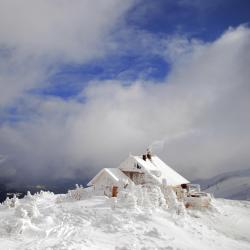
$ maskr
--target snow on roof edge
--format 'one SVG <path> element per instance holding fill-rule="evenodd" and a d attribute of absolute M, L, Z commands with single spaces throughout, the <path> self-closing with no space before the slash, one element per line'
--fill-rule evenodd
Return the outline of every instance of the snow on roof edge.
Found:
<path fill-rule="evenodd" d="M 177 185 L 191 183 L 188 180 L 172 168 L 169 166 L 156 155 L 153 155 L 151 160 L 147 159 L 144 161 L 141 156 L 133 156 L 133 157 L 143 168 L 148 170 L 149 172 L 152 171 L 158 170 L 159 171 L 162 173 L 163 177 L 157 177 L 158 181 L 161 182 L 164 177 L 168 180 L 169 184 L 169 185 L 173 186 Z"/>
<path fill-rule="evenodd" d="M 129 180 L 129 176 L 128 178 L 119 168 L 104 168 L 98 172 L 97 175 L 96 175 L 91 179 L 87 185 L 88 186 L 94 185 L 95 179 L 96 181 L 103 172 L 107 172 L 116 182 L 119 182 L 119 177 L 120 175 L 120 177 L 124 179 L 125 178 Z M 117 173 L 114 173 L 115 170 Z M 119 176 L 117 176 L 115 175 L 118 174 Z"/>

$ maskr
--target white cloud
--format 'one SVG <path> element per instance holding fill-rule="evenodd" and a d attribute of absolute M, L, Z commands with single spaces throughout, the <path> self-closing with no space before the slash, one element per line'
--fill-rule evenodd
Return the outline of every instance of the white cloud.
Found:
<path fill-rule="evenodd" d="M 107 43 L 109 33 L 113 28 L 117 28 L 117 23 L 122 14 L 131 6 L 132 1 L 99 0 L 95 1 L 85 0 L 80 1 L 78 0 L 69 1 L 63 0 L 58 1 L 42 0 L 33 1 L 27 0 L 21 2 L 17 0 L 12 1 L 2 0 L 0 6 L 0 44 L 9 48 L 20 49 L 28 54 L 37 55 L 59 60 L 74 61 L 85 61 L 101 55 L 105 52 L 104 48 L 109 45 Z"/>
<path fill-rule="evenodd" d="M 190 178 L 209 176 L 224 171 L 249 167 L 249 141 L 248 125 L 250 121 L 249 113 L 250 101 L 249 81 L 250 45 L 250 29 L 242 26 L 235 29 L 230 29 L 216 41 L 210 44 L 185 42 L 185 49 L 171 57 L 173 63 L 171 72 L 167 79 L 161 83 L 139 81 L 133 82 L 128 86 L 119 81 L 109 81 L 93 82 L 76 98 L 67 101 L 57 98 L 47 98 L 39 99 L 29 94 L 22 104 L 25 110 L 30 110 L 29 119 L 15 124 L 4 124 L 0 129 L 0 153 L 6 155 L 11 156 L 16 168 L 39 175 L 58 177 L 88 176 L 102 167 L 114 167 L 130 153 L 141 153 L 148 145 L 160 144 L 160 154 L 165 160 Z M 171 40 L 172 46 L 176 47 L 184 45 L 176 40 Z"/>
<path fill-rule="evenodd" d="M 195 39 L 189 39 L 185 36 L 182 36 L 178 34 L 175 35 L 171 36 L 166 39 L 162 39 L 162 45 L 161 45 L 164 50 L 158 51 L 165 57 L 166 61 L 167 61 L 173 64 L 179 63 L 182 62 L 183 64 L 183 61 L 188 63 L 191 57 L 194 55 L 194 50 L 196 54 L 201 50 L 202 50 L 204 44 L 202 41 Z"/>
<path fill-rule="evenodd" d="M 1 90 L 0 95 L 0 108 L 8 105 L 13 102 L 25 92 L 41 86 L 46 87 L 46 81 L 50 75 L 55 71 L 58 65 L 66 63 L 84 63 L 103 56 L 109 51 L 115 50 L 116 46 L 112 34 L 115 30 L 122 27 L 123 23 L 123 16 L 129 8 L 133 5 L 133 1 L 109 0 L 99 0 L 95 1 L 87 0 L 74 0 L 70 1 L 64 0 L 57 0 L 53 1 L 47 0 L 26 0 L 22 1 L 16 0 L 11 1 L 3 0 L 0 3 L 0 86 Z"/>

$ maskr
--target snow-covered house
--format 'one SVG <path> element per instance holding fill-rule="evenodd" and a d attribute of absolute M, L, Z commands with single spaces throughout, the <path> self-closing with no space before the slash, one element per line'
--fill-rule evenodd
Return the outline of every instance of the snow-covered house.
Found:
<path fill-rule="evenodd" d="M 126 175 L 136 184 L 155 183 L 155 184 L 173 186 L 171 187 L 179 186 L 190 182 L 182 176 L 162 161 L 159 157 L 148 152 L 147 154 L 140 156 L 135 156 L 131 155 L 123 162 L 122 162 L 118 168 Z"/>
<path fill-rule="evenodd" d="M 162 161 L 157 155 L 153 155 L 148 149 L 146 153 L 140 156 L 128 155 L 130 156 L 117 167 L 119 168 L 105 168 L 100 171 L 87 185 L 93 187 L 96 191 L 106 195 L 110 197 L 112 196 L 116 196 L 119 191 L 125 188 L 129 185 L 144 185 L 151 184 L 159 186 L 163 189 L 167 187 L 172 187 L 176 194 L 178 199 L 186 199 L 193 203 L 193 197 L 188 199 L 188 195 L 190 191 L 195 185 L 191 185 L 189 181 L 178 173 L 173 169 Z M 196 191 L 191 192 L 192 194 L 195 192 L 195 197 L 200 196 L 197 194 L 201 191 L 195 186 Z"/>
<path fill-rule="evenodd" d="M 174 187 L 179 187 L 189 183 L 189 181 L 174 170 L 163 162 L 158 156 L 154 155 L 153 156 L 148 150 L 147 153 L 141 156 L 128 155 L 130 156 L 116 168 L 105 168 L 100 171 L 87 185 L 92 186 L 97 190 L 103 190 L 106 194 L 111 193 L 112 187 L 123 188 L 132 183 L 136 185 L 141 185 L 149 183 L 153 184 L 169 186 Z"/>

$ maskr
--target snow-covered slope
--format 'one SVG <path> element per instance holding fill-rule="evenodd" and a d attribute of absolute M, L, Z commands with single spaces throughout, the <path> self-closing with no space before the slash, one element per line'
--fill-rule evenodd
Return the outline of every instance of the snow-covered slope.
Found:
<path fill-rule="evenodd" d="M 0 206 L 0 249 L 78 249 L 113 249 L 117 250 L 144 249 L 211 249 L 250 249 L 250 236 L 249 232 L 250 224 L 250 202 L 225 200 L 221 199 L 215 200 L 209 209 L 201 210 L 189 210 L 177 209 L 171 206 L 167 208 L 161 201 L 161 195 L 154 189 L 150 200 L 146 200 L 136 201 L 136 195 L 128 193 L 116 199 L 93 195 L 87 193 L 83 196 L 79 189 L 64 195 L 57 195 L 47 192 L 42 192 L 33 196 L 29 195 L 19 200 L 9 200 Z"/>
<path fill-rule="evenodd" d="M 234 177 L 227 179 L 224 180 L 206 189 L 206 193 L 207 192 L 213 193 L 216 197 L 222 197 L 230 199 L 245 200 L 250 200 L 250 177 L 246 176 L 247 177 L 242 176 L 244 177 Z"/>
<path fill-rule="evenodd" d="M 194 182 L 201 184 L 203 190 L 210 193 L 214 194 L 215 197 L 226 198 L 226 199 L 245 200 L 250 200 L 250 169 L 245 169 L 245 170 L 229 172 L 218 175 L 209 179 L 205 179 L 197 180 Z"/>

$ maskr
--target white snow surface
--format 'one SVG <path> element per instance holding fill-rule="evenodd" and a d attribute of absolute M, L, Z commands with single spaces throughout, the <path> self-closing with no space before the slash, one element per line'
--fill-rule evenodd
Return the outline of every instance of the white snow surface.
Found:
<path fill-rule="evenodd" d="M 172 197 L 170 205 L 166 206 L 163 194 L 158 187 L 139 188 L 135 187 L 131 190 L 120 192 L 117 198 L 110 198 L 94 195 L 92 188 L 84 189 L 77 186 L 76 190 L 72 190 L 63 195 L 56 195 L 50 192 L 41 192 L 34 195 L 27 194 L 23 199 L 11 199 L 0 205 L 0 249 L 73 249 L 135 250 L 158 249 L 162 250 L 169 249 L 240 249 L 245 250 L 250 249 L 250 201 L 237 201 L 221 199 L 214 199 L 211 206 L 207 209 L 198 210 L 192 209 L 186 209 Z"/>

